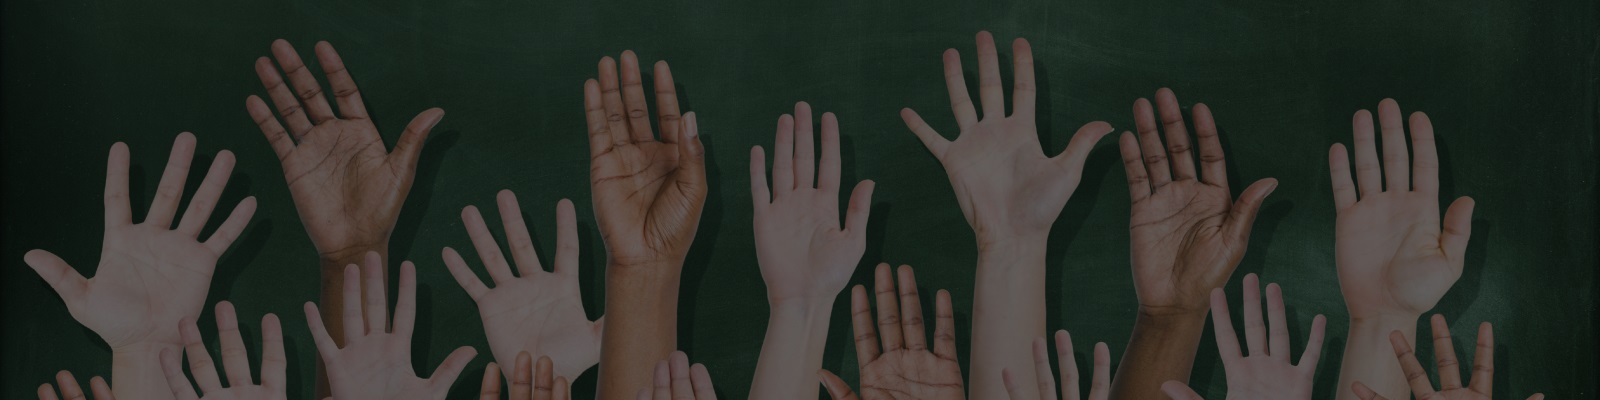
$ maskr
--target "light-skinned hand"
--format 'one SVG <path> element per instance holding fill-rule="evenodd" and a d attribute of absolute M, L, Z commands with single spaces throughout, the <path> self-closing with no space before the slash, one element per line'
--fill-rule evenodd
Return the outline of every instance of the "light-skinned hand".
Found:
<path fill-rule="evenodd" d="M 40 400 L 59 400 L 63 397 L 69 400 L 82 400 L 86 398 L 80 385 L 72 374 L 68 371 L 62 370 L 55 376 L 60 389 L 61 398 L 57 396 L 56 387 L 48 383 L 42 384 L 36 392 Z M 115 400 L 112 392 L 106 381 L 98 376 L 91 378 L 91 391 L 93 400 Z"/>
<path fill-rule="evenodd" d="M 227 374 L 227 388 L 223 387 L 211 356 L 205 346 L 196 323 L 192 320 L 183 320 L 180 330 L 194 383 L 200 387 L 203 396 L 198 395 L 183 371 L 179 359 L 182 355 L 178 351 L 168 350 L 161 353 L 162 368 L 173 395 L 179 400 L 286 400 L 286 371 L 287 365 L 280 322 L 274 314 L 266 314 L 262 320 L 262 351 L 260 385 L 253 382 L 244 343 L 238 327 L 237 315 L 231 303 L 224 301 L 217 304 L 215 311 L 223 364 Z"/>
<path fill-rule="evenodd" d="M 1306 347 L 1297 365 L 1290 362 L 1290 342 L 1281 287 L 1271 283 L 1266 288 L 1268 317 L 1267 321 L 1263 321 L 1260 308 L 1259 279 L 1255 274 L 1246 274 L 1243 283 L 1243 300 L 1245 335 L 1248 354 L 1242 354 L 1233 325 L 1224 292 L 1220 287 L 1211 292 L 1211 315 L 1218 349 L 1223 362 L 1228 385 L 1227 400 L 1311 399 L 1314 373 L 1320 357 L 1326 323 L 1325 317 L 1319 314 L 1314 317 Z M 1173 400 L 1202 400 L 1201 396 L 1182 382 L 1166 381 L 1161 388 Z"/>
<path fill-rule="evenodd" d="M 1391 332 L 1390 340 L 1412 392 L 1417 399 L 1437 400 L 1491 400 L 1494 367 L 1493 363 L 1494 343 L 1492 325 L 1487 322 L 1480 323 L 1470 385 L 1463 384 L 1448 325 L 1443 315 L 1435 314 L 1431 322 L 1440 387 L 1436 391 L 1425 370 L 1414 354 L 1409 342 L 1401 332 Z M 1364 400 L 1388 400 L 1359 381 L 1351 386 L 1357 396 Z M 1537 393 L 1527 399 L 1532 400 L 1541 400 L 1545 398 L 1544 394 Z"/>
<path fill-rule="evenodd" d="M 935 337 L 933 351 L 928 350 L 919 294 L 911 266 L 902 265 L 898 271 L 898 293 L 889 264 L 880 264 L 876 270 L 876 291 L 878 318 L 874 321 L 865 286 L 857 285 L 852 291 L 852 310 L 861 385 L 860 397 L 841 379 L 827 370 L 819 370 L 821 381 L 833 399 L 891 399 L 902 398 L 931 399 L 964 399 L 965 395 L 955 344 L 954 316 L 948 292 L 941 290 L 937 292 Z"/>
<path fill-rule="evenodd" d="M 1035 373 L 1040 400 L 1078 400 L 1080 396 L 1079 375 L 1074 356 L 1071 335 L 1065 330 L 1058 330 L 1054 337 L 1060 371 L 1060 389 L 1061 397 L 1057 397 L 1056 379 L 1052 377 L 1046 341 L 1043 337 L 1036 338 L 1033 343 L 1033 355 Z M 1110 393 L 1110 361 L 1109 350 L 1105 343 L 1101 342 L 1094 345 L 1092 378 L 1088 400 L 1108 400 Z M 1029 400 L 1010 370 L 1005 368 L 1002 373 L 1010 400 Z"/>
<path fill-rule="evenodd" d="M 640 389 L 636 396 L 636 400 L 713 400 L 717 398 L 708 372 L 705 366 L 697 363 L 691 366 L 685 353 L 681 351 L 674 351 L 667 360 L 658 361 L 654 370 L 653 387 L 649 389 Z"/>
<path fill-rule="evenodd" d="M 521 352 L 516 356 L 514 371 L 509 375 L 511 382 L 509 389 L 509 400 L 570 400 L 570 387 L 567 379 L 563 377 L 553 377 L 553 366 L 550 357 L 541 357 L 535 364 L 529 352 Z M 482 400 L 501 400 L 501 368 L 495 362 L 490 362 L 485 370 L 479 397 Z"/>
<path fill-rule="evenodd" d="M 510 190 L 503 190 L 497 195 L 500 215 L 515 264 L 515 275 L 477 208 L 469 205 L 462 212 L 462 219 L 474 246 L 494 282 L 493 289 L 486 286 L 453 248 L 444 247 L 443 261 L 456 280 L 478 305 L 492 354 L 501 362 L 512 362 L 523 352 L 549 358 L 558 366 L 556 377 L 574 379 L 599 361 L 603 319 L 589 322 L 584 311 L 578 283 L 578 239 L 574 206 L 564 198 L 557 205 L 557 237 L 553 271 L 547 273 L 540 263 L 515 195 Z"/>

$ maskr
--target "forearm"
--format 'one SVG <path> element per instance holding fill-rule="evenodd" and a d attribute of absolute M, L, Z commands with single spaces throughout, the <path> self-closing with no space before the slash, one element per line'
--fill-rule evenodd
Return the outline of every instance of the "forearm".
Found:
<path fill-rule="evenodd" d="M 364 265 L 365 256 L 370 251 L 376 251 L 383 261 L 382 265 L 387 265 L 387 250 L 384 246 L 372 248 L 355 249 L 337 254 L 319 255 L 321 286 L 318 307 L 323 322 L 329 334 L 338 345 L 343 346 L 345 337 L 343 323 L 343 298 L 344 272 L 347 266 L 354 264 L 360 266 Z M 322 359 L 318 356 L 315 361 L 317 397 L 322 398 L 331 394 Z M 383 268 L 384 281 L 387 282 L 387 269 Z"/>
<path fill-rule="evenodd" d="M 1204 327 L 1206 314 L 1203 308 L 1198 312 L 1157 313 L 1142 309 L 1138 313 L 1130 341 L 1113 381 L 1111 397 L 1115 399 L 1148 399 L 1167 398 L 1159 389 L 1163 382 L 1170 380 L 1187 383 L 1195 356 Z"/>
<path fill-rule="evenodd" d="M 113 361 L 111 386 L 117 398 L 130 399 L 171 399 L 175 398 L 171 389 L 167 383 L 159 357 L 163 350 L 173 351 L 172 357 L 181 357 L 182 347 L 177 343 L 166 343 L 164 344 L 137 344 L 113 350 Z"/>
<path fill-rule="evenodd" d="M 1387 399 L 1408 399 L 1411 393 L 1389 338 L 1391 331 L 1400 330 L 1410 342 L 1415 343 L 1418 316 L 1408 315 L 1395 315 L 1385 317 L 1363 318 L 1352 318 L 1337 388 L 1337 398 L 1343 400 L 1358 400 L 1352 388 L 1353 383 L 1359 381 Z"/>
<path fill-rule="evenodd" d="M 1007 398 L 1001 370 L 1009 369 L 1027 398 L 1037 397 L 1034 374 L 1020 372 L 1033 370 L 1031 347 L 1032 339 L 1045 333 L 1045 236 L 980 241 L 972 327 L 971 372 L 969 398 Z"/>
<path fill-rule="evenodd" d="M 832 309 L 832 299 L 824 300 L 772 301 L 768 325 L 756 368 L 749 398 L 754 399 L 814 399 L 818 397 L 817 371 L 821 369 L 827 330 Z"/>
<path fill-rule="evenodd" d="M 666 359 L 676 348 L 676 331 L 679 278 L 678 266 L 650 266 L 608 267 L 606 279 L 606 325 L 603 331 L 598 383 L 598 399 L 631 400 L 638 390 L 652 385 L 654 368 L 658 361 Z"/>

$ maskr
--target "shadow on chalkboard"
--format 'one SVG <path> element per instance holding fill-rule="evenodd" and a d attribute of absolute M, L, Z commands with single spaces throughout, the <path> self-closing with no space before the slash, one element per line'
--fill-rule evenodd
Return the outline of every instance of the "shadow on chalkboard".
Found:
<path fill-rule="evenodd" d="M 694 355 L 695 313 L 704 276 L 710 268 L 721 229 L 724 210 L 721 193 L 722 173 L 716 157 L 715 140 L 706 140 L 705 132 L 700 132 L 707 183 L 707 194 L 694 240 L 686 256 L 681 275 L 678 314 L 678 349 Z M 675 84 L 680 110 L 693 111 L 689 92 L 682 84 Z"/>
<path fill-rule="evenodd" d="M 395 258 L 410 255 L 422 222 L 430 207 L 439 170 L 445 155 L 459 141 L 460 132 L 452 130 L 432 135 L 425 145 L 419 156 L 411 191 L 407 196 L 390 240 L 389 264 L 397 265 Z"/>
<path fill-rule="evenodd" d="M 301 353 L 297 335 L 282 334 L 285 356 L 288 361 L 286 371 L 286 392 L 287 398 L 302 399 L 311 397 L 307 391 L 315 386 L 314 383 L 305 383 L 302 377 L 308 374 L 303 370 L 308 366 L 314 366 L 319 353 L 314 349 L 310 352 L 311 356 L 309 360 L 296 360 Z M 284 326 L 281 322 L 286 316 L 279 314 L 280 326 Z M 261 364 L 252 364 L 253 367 Z"/>
<path fill-rule="evenodd" d="M 422 371 L 429 371 L 430 374 L 439 367 L 443 359 L 429 361 L 428 357 L 433 346 L 433 315 L 434 305 L 432 287 L 426 283 L 418 282 L 416 292 L 416 304 L 411 345 L 411 360 L 413 368 L 422 376 Z M 396 295 L 390 294 L 389 298 L 390 310 L 392 311 Z M 389 283 L 397 286 L 398 278 L 391 278 Z M 389 273 L 389 277 L 398 277 L 397 273 Z M 449 346 L 448 350 L 453 351 L 457 346 Z M 473 362 L 482 359 L 480 350 L 480 357 L 474 358 Z M 392 290 L 388 293 L 398 293 Z M 472 386 L 470 385 L 456 385 L 460 386 Z"/>

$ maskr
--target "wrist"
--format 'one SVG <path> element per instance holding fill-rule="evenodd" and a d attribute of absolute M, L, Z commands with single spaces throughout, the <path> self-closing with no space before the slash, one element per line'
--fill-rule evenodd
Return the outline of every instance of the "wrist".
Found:
<path fill-rule="evenodd" d="M 1160 330 L 1172 330 L 1199 325 L 1204 325 L 1205 318 L 1209 310 L 1205 308 L 1195 309 L 1168 306 L 1159 307 L 1139 305 L 1136 317 L 1136 324 Z"/>
<path fill-rule="evenodd" d="M 769 299 L 769 322 L 786 321 L 807 321 L 826 320 L 831 313 L 833 305 L 833 298 L 792 298 L 790 299 Z"/>
<path fill-rule="evenodd" d="M 319 261 L 322 267 L 326 270 L 340 271 L 342 273 L 344 267 L 351 264 L 362 265 L 365 259 L 366 254 L 370 252 L 376 252 L 382 257 L 386 258 L 388 253 L 386 245 L 378 244 L 373 245 L 365 245 L 347 246 L 336 250 L 324 251 L 319 250 Z"/>
<path fill-rule="evenodd" d="M 156 359 L 163 350 L 173 349 L 174 350 L 181 348 L 183 344 L 176 338 L 169 340 L 155 340 L 143 341 L 119 346 L 112 348 L 113 355 L 114 359 Z"/>
<path fill-rule="evenodd" d="M 1386 329 L 1382 332 L 1385 338 L 1390 330 L 1414 330 L 1418 320 L 1422 318 L 1420 314 L 1402 311 L 1385 312 L 1351 313 L 1350 324 L 1353 332 L 1357 328 L 1376 328 Z"/>

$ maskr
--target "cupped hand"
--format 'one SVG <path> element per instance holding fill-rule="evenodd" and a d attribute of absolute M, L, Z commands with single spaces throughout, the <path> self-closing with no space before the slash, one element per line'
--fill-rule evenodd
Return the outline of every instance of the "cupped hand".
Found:
<path fill-rule="evenodd" d="M 1210 303 L 1215 337 L 1224 366 L 1228 385 L 1227 399 L 1246 400 L 1311 399 L 1314 374 L 1322 349 L 1326 319 L 1320 314 L 1313 318 L 1309 339 L 1297 366 L 1290 361 L 1290 341 L 1281 289 L 1276 283 L 1267 285 L 1267 298 L 1268 320 L 1263 322 L 1260 307 L 1259 280 L 1255 274 L 1247 274 L 1243 283 L 1243 299 L 1245 335 L 1248 354 L 1242 354 L 1232 322 L 1224 292 L 1220 287 L 1212 291 Z M 1168 381 L 1162 384 L 1163 391 L 1174 400 L 1202 400 L 1200 396 L 1182 382 Z"/>
<path fill-rule="evenodd" d="M 570 400 L 570 386 L 566 378 L 553 375 L 553 363 L 549 357 L 540 357 L 535 365 L 529 352 L 517 353 L 513 372 L 507 375 L 511 381 L 509 389 L 509 400 Z M 479 397 L 480 400 L 501 400 L 501 368 L 495 362 L 490 362 L 485 370 Z"/>
<path fill-rule="evenodd" d="M 963 213 L 983 245 L 1023 237 L 1041 237 L 1046 234 L 1079 184 L 1083 165 L 1094 144 L 1113 128 L 1098 120 L 1079 128 L 1064 151 L 1055 157 L 1046 156 L 1040 144 L 1035 119 L 1036 88 L 1031 50 L 1027 40 L 1018 38 L 1013 44 L 1015 73 L 1011 116 L 1007 116 L 996 47 L 992 35 L 987 32 L 979 32 L 976 39 L 979 62 L 980 98 L 983 114 L 979 117 L 968 93 L 958 52 L 952 48 L 944 53 L 944 73 L 952 108 L 960 133 L 954 142 L 945 139 L 910 108 L 902 109 L 901 116 L 907 125 L 945 168 Z"/>
<path fill-rule="evenodd" d="M 213 361 L 193 320 L 183 320 L 180 329 L 191 373 L 203 396 L 198 395 L 183 371 L 176 351 L 166 350 L 160 356 L 163 372 L 175 398 L 179 400 L 281 400 L 287 398 L 286 373 L 287 365 L 280 322 L 274 314 L 266 314 L 262 320 L 262 348 L 260 385 L 253 382 L 244 343 L 239 330 L 236 312 L 229 302 L 223 301 L 216 306 L 216 316 L 223 364 L 227 374 L 227 388 L 223 387 Z"/>
<path fill-rule="evenodd" d="M 100 262 L 93 279 L 86 279 L 55 254 L 42 250 L 29 251 L 23 259 L 61 296 L 73 317 L 100 336 L 113 350 L 162 345 L 178 346 L 181 342 L 177 328 L 181 320 L 197 318 L 203 307 L 218 259 L 242 232 L 256 209 L 254 197 L 245 198 L 207 240 L 201 242 L 198 237 L 217 204 L 235 163 L 233 155 L 225 149 L 217 155 L 175 229 L 171 226 L 182 198 L 196 143 L 195 136 L 186 132 L 177 137 L 148 214 L 141 223 L 133 224 L 128 188 L 129 150 L 123 142 L 113 145 L 109 156 L 105 189 L 105 229 Z"/>
<path fill-rule="evenodd" d="M 1207 293 L 1226 282 L 1245 253 L 1253 223 L 1264 199 L 1277 185 L 1276 179 L 1268 178 L 1257 181 L 1244 190 L 1236 202 L 1232 197 L 1227 180 L 1223 151 L 1212 114 L 1205 104 L 1196 104 L 1192 110 L 1200 161 L 1198 172 L 1179 104 L 1172 91 L 1162 88 L 1155 94 L 1161 122 L 1159 126 L 1149 101 L 1141 98 L 1133 104 L 1138 136 L 1126 131 L 1120 138 L 1120 149 L 1127 176 L 1132 204 L 1130 225 L 1135 288 L 1142 312 L 1157 314 L 1204 313 Z M 1166 146 L 1162 145 L 1161 130 L 1165 130 Z"/>
<path fill-rule="evenodd" d="M 651 127 L 637 56 L 630 51 L 622 54 L 620 82 L 616 62 L 610 57 L 603 58 L 599 65 L 599 79 L 585 81 L 585 105 L 591 156 L 591 187 L 596 215 L 611 266 L 668 265 L 679 269 L 693 239 L 708 191 L 705 172 L 704 149 L 699 138 L 695 113 L 680 115 L 674 84 L 667 62 L 658 61 L 654 67 L 657 118 L 661 133 L 658 139 Z"/>
<path fill-rule="evenodd" d="M 86 399 L 82 388 L 73 375 L 68 371 L 62 370 L 56 376 L 57 384 L 60 389 L 60 393 L 62 397 L 58 397 L 56 387 L 48 383 L 43 384 L 38 388 L 37 393 L 39 400 L 58 400 L 63 397 L 69 400 L 81 400 Z M 114 400 L 114 395 L 104 379 L 98 376 L 91 378 L 91 392 L 94 400 Z"/>
<path fill-rule="evenodd" d="M 860 399 L 895 399 L 899 398 L 934 399 L 961 399 L 965 396 L 955 343 L 954 316 L 948 292 L 941 290 L 937 293 L 935 338 L 932 352 L 927 346 L 919 293 L 911 267 L 902 265 L 898 271 L 898 294 L 889 264 L 880 264 L 876 271 L 876 291 L 878 318 L 874 321 L 864 286 L 857 285 L 852 292 L 852 310 L 861 385 Z M 832 398 L 841 400 L 859 398 L 842 379 L 828 371 L 821 370 L 821 380 Z"/>
<path fill-rule="evenodd" d="M 1055 379 L 1051 374 L 1046 342 L 1043 337 L 1035 338 L 1033 345 L 1033 357 L 1040 400 L 1076 400 L 1080 399 L 1079 373 L 1075 362 L 1071 337 L 1067 330 L 1058 330 L 1054 338 L 1057 350 L 1057 358 L 1060 365 L 1060 398 L 1056 394 Z M 1092 378 L 1088 400 L 1108 400 L 1110 393 L 1110 361 L 1109 350 L 1105 343 L 1101 342 L 1094 345 Z M 1024 393 L 1009 369 L 1002 370 L 1004 384 L 1011 400 L 1028 400 Z"/>
<path fill-rule="evenodd" d="M 418 377 L 412 365 L 411 344 L 416 307 L 416 281 L 414 265 L 408 261 L 402 264 L 399 282 L 399 291 L 391 328 L 381 262 L 376 251 L 366 254 L 365 267 L 347 266 L 345 270 L 342 304 L 345 332 L 345 346 L 340 349 L 328 332 L 315 303 L 306 303 L 304 312 L 317 349 L 325 365 L 333 398 L 342 400 L 365 399 L 444 399 L 453 383 L 470 360 L 476 356 L 476 350 L 469 346 L 458 348 L 448 356 L 428 379 Z"/>
<path fill-rule="evenodd" d="M 267 56 L 257 59 L 254 69 L 269 95 L 276 112 L 258 96 L 251 95 L 246 102 L 247 110 L 269 142 L 280 160 L 292 197 L 302 221 L 318 252 L 326 260 L 354 259 L 369 250 L 385 248 L 413 182 L 419 155 L 430 131 L 445 114 L 440 108 L 424 110 L 406 126 L 392 152 L 386 149 L 382 137 L 367 113 L 360 92 L 337 52 L 326 42 L 317 43 L 315 51 L 338 108 L 339 115 L 335 115 L 319 83 L 290 44 L 280 38 L 271 45 L 278 69 Z M 287 83 L 278 72 L 279 67 L 288 75 Z"/>
<path fill-rule="evenodd" d="M 1393 99 L 1384 99 L 1379 105 L 1383 158 L 1380 166 L 1371 113 L 1365 110 L 1357 111 L 1353 120 L 1355 155 L 1355 182 L 1351 176 L 1349 159 L 1342 143 L 1331 146 L 1329 162 L 1337 212 L 1335 253 L 1340 285 L 1352 318 L 1373 318 L 1395 316 L 1413 319 L 1435 306 L 1461 275 L 1466 248 L 1470 236 L 1473 201 L 1470 197 L 1457 198 L 1446 210 L 1441 231 L 1438 196 L 1438 161 L 1432 124 L 1425 114 L 1417 112 L 1410 115 L 1411 157 L 1408 161 L 1406 137 L 1398 104 Z"/>
<path fill-rule="evenodd" d="M 640 389 L 636 396 L 636 400 L 715 400 L 716 396 L 710 376 L 705 366 L 697 363 L 691 366 L 685 353 L 675 350 L 668 359 L 657 362 L 654 370 L 653 387 L 646 389 Z"/>
<path fill-rule="evenodd" d="M 1494 348 L 1492 325 L 1487 322 L 1480 323 L 1470 384 L 1464 385 L 1447 323 L 1443 315 L 1435 314 L 1431 322 L 1440 387 L 1436 391 L 1425 370 L 1416 357 L 1408 341 L 1400 331 L 1391 332 L 1390 340 L 1408 383 L 1417 399 L 1464 400 L 1491 400 L 1493 380 Z M 1361 400 L 1388 400 L 1360 382 L 1354 382 L 1352 389 Z M 1527 400 L 1543 400 L 1546 396 L 1537 392 Z"/>
<path fill-rule="evenodd" d="M 553 272 L 546 272 L 540 263 L 515 195 L 510 190 L 503 190 L 497 195 L 500 215 L 516 267 L 515 275 L 477 208 L 469 206 L 462 211 L 462 219 L 475 248 L 494 282 L 492 290 L 484 284 L 454 249 L 447 247 L 443 250 L 443 259 L 450 272 L 478 305 L 492 354 L 502 363 L 513 362 L 521 353 L 549 357 L 558 367 L 556 377 L 574 379 L 599 361 L 603 319 L 590 322 L 584 311 L 578 283 L 578 239 L 574 206 L 565 198 L 557 204 L 557 238 Z"/>
<path fill-rule="evenodd" d="M 820 166 L 815 167 L 811 108 L 806 102 L 796 104 L 795 114 L 780 116 L 775 140 L 772 191 L 768 192 L 764 151 L 759 145 L 751 149 L 750 171 L 757 255 L 769 298 L 774 301 L 795 300 L 832 299 L 845 287 L 865 250 L 865 234 L 874 183 L 869 180 L 858 183 L 850 197 L 848 212 L 842 227 L 839 216 L 840 158 L 838 120 L 831 112 L 822 114 L 821 141 L 822 152 Z"/>

